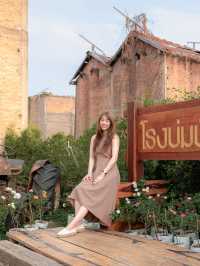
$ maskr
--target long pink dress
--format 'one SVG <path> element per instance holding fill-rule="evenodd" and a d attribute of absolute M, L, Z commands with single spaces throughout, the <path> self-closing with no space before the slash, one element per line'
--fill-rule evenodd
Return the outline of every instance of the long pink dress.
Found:
<path fill-rule="evenodd" d="M 110 215 L 115 208 L 116 200 L 118 185 L 120 182 L 120 176 L 117 164 L 114 165 L 101 181 L 93 185 L 90 181 L 81 181 L 72 191 L 68 198 L 74 208 L 74 200 L 77 200 L 81 206 L 85 206 L 89 211 L 88 215 L 84 218 L 87 220 L 93 218 L 92 220 L 98 220 L 100 223 L 109 227 L 111 224 L 112 220 Z M 94 180 L 101 172 L 107 165 L 112 155 L 112 146 L 107 147 L 106 151 L 103 151 L 102 146 L 104 140 L 103 138 L 96 150 L 96 160 L 95 169 L 93 173 Z"/>

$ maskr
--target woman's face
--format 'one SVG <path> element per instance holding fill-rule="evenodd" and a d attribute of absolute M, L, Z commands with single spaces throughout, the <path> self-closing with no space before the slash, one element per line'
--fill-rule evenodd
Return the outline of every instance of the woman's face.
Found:
<path fill-rule="evenodd" d="M 103 131 L 108 130 L 111 124 L 110 120 L 104 115 L 103 115 L 100 120 L 100 126 Z"/>

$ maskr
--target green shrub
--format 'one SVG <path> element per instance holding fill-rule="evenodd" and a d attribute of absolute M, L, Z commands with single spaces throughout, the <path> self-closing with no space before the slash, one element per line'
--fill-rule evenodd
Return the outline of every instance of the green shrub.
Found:
<path fill-rule="evenodd" d="M 14 158 L 23 159 L 25 162 L 23 172 L 17 177 L 18 183 L 26 187 L 28 183 L 28 176 L 33 163 L 38 160 L 49 159 L 55 166 L 59 167 L 61 171 L 62 193 L 63 194 L 71 190 L 82 178 L 87 172 L 89 156 L 89 149 L 91 136 L 95 133 L 95 124 L 93 127 L 85 131 L 81 137 L 77 139 L 71 136 L 67 136 L 61 133 L 56 134 L 50 138 L 43 140 L 38 129 L 31 127 L 25 130 L 18 136 L 11 130 L 8 131 L 6 136 L 5 143 L 8 150 L 15 150 L 14 154 L 8 154 L 9 158 Z M 127 139 L 126 130 L 127 125 L 125 120 L 120 120 L 117 124 L 117 132 L 120 137 L 120 148 L 118 164 L 119 165 L 119 169 L 123 179 L 127 179 L 127 167 L 125 162 L 126 140 Z"/>
<path fill-rule="evenodd" d="M 7 215 L 7 209 L 6 207 L 0 206 L 0 240 L 2 240 L 6 238 L 6 230 L 7 232 L 6 228 L 6 224 L 5 220 Z"/>

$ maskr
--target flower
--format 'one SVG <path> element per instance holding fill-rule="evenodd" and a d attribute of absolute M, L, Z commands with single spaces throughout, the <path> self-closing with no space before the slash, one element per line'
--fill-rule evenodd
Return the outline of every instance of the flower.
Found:
<path fill-rule="evenodd" d="M 45 200 L 47 197 L 47 192 L 46 191 L 42 191 L 42 196 Z"/>
<path fill-rule="evenodd" d="M 173 214 L 176 215 L 177 213 L 177 212 L 170 208 L 169 207 L 169 211 Z"/>
<path fill-rule="evenodd" d="M 14 195 L 16 194 L 16 191 L 15 190 L 11 190 L 11 194 Z"/>
<path fill-rule="evenodd" d="M 39 198 L 36 194 L 35 196 L 34 194 L 33 199 L 38 200 Z"/>
<path fill-rule="evenodd" d="M 149 192 L 149 187 L 146 187 L 146 192 Z"/>
<path fill-rule="evenodd" d="M 136 207 L 137 207 L 142 203 L 138 202 L 137 202 L 133 205 Z"/>
<path fill-rule="evenodd" d="M 142 194 L 139 192 L 137 192 L 137 196 L 140 196 Z"/>
<path fill-rule="evenodd" d="M 157 194 L 157 197 L 160 197 L 160 194 Z"/>
<path fill-rule="evenodd" d="M 29 192 L 32 193 L 33 193 L 33 189 L 30 189 Z"/>
<path fill-rule="evenodd" d="M 146 189 L 144 188 L 141 190 L 144 192 L 146 192 Z"/>
<path fill-rule="evenodd" d="M 21 194 L 19 193 L 15 193 L 14 195 L 14 199 L 20 199 L 21 198 Z"/>
<path fill-rule="evenodd" d="M 137 188 L 133 189 L 137 192 L 140 190 Z"/>
<path fill-rule="evenodd" d="M 137 188 L 137 182 L 135 181 L 133 182 L 132 183 L 133 187 L 136 188 Z"/>
<path fill-rule="evenodd" d="M 7 188 L 6 186 L 5 191 L 10 192 L 12 191 L 12 188 L 8 187 Z"/>
<path fill-rule="evenodd" d="M 167 199 L 167 196 L 164 196 L 164 199 Z"/>
<path fill-rule="evenodd" d="M 120 214 L 120 210 L 118 208 L 116 211 L 117 214 Z"/>
<path fill-rule="evenodd" d="M 182 213 L 179 215 L 183 218 L 186 217 L 186 213 Z"/>
<path fill-rule="evenodd" d="M 63 208 L 66 208 L 67 204 L 65 203 L 63 203 Z"/>
<path fill-rule="evenodd" d="M 1 196 L 1 197 L 2 200 L 6 200 L 6 197 L 5 196 Z"/>
<path fill-rule="evenodd" d="M 187 197 L 188 200 L 192 200 L 192 198 L 191 197 Z"/>
<path fill-rule="evenodd" d="M 14 208 L 12 209 L 16 209 L 14 202 L 13 202 L 9 204 L 8 205 L 8 206 Z"/>
<path fill-rule="evenodd" d="M 148 196 L 149 199 L 152 199 L 152 196 Z"/>
<path fill-rule="evenodd" d="M 130 200 L 127 198 L 125 198 L 127 204 L 130 204 Z"/>

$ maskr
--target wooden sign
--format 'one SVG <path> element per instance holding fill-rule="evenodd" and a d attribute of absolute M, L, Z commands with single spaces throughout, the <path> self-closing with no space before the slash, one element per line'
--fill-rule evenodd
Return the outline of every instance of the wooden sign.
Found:
<path fill-rule="evenodd" d="M 142 175 L 141 164 L 142 160 L 200 160 L 200 100 L 192 100 L 194 101 L 183 102 L 172 104 L 154 106 L 143 108 L 137 108 L 135 103 L 128 103 L 128 160 L 129 170 L 132 176 L 130 180 L 136 180 Z"/>

